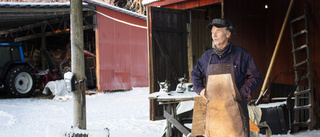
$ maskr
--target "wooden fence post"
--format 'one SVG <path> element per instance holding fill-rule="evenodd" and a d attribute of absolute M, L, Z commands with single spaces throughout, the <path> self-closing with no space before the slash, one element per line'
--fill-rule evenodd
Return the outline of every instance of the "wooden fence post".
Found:
<path fill-rule="evenodd" d="M 86 129 L 86 111 L 85 82 L 85 77 L 84 56 L 84 52 L 83 54 L 84 49 L 83 44 L 84 46 L 83 37 L 83 23 L 82 0 L 70 0 L 70 4 L 71 12 L 70 16 L 71 32 L 71 62 L 72 72 L 75 74 L 76 78 L 77 83 L 78 81 L 77 87 L 75 92 L 73 92 L 74 108 L 74 119 L 73 123 L 74 127 L 78 127 L 80 129 Z"/>

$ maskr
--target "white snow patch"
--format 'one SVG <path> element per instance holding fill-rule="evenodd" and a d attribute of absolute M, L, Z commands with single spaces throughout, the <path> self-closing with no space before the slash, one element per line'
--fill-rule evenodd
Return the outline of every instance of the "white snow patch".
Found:
<path fill-rule="evenodd" d="M 148 100 L 149 90 L 148 86 L 143 88 L 133 88 L 133 90 L 124 92 L 106 93 L 99 93 L 92 95 L 86 95 L 86 120 L 88 132 L 98 131 L 102 131 L 106 128 L 108 128 L 110 133 L 110 137 L 159 137 L 164 130 L 165 120 L 155 121 L 150 121 L 149 118 L 149 98 Z M 69 130 L 73 124 L 73 100 L 58 101 L 40 98 L 25 98 L 23 99 L 0 99 L 0 137 L 46 137 L 46 128 L 51 127 L 59 128 L 56 130 L 62 129 Z"/>
<path fill-rule="evenodd" d="M 110 137 L 160 137 L 164 130 L 165 122 L 164 120 L 156 121 L 149 121 L 149 88 L 133 88 L 133 90 L 124 92 L 106 93 L 105 94 L 101 93 L 86 96 L 86 110 L 87 132 L 92 132 L 99 131 L 103 132 L 105 128 L 109 128 Z M 56 132 L 51 134 L 57 134 L 60 129 L 70 130 L 73 123 L 73 101 L 69 100 L 63 101 L 57 101 L 49 99 L 37 98 L 26 98 L 22 99 L 0 99 L 0 137 L 45 137 L 47 128 L 56 127 Z M 320 130 L 313 130 L 311 131 L 302 131 L 295 134 L 279 135 L 273 135 L 270 137 L 276 137 L 280 136 L 285 137 L 320 137 Z M 74 129 L 78 132 L 82 132 L 80 129 Z"/>
<path fill-rule="evenodd" d="M 47 83 L 42 93 L 45 94 L 50 94 L 51 91 L 54 96 L 53 100 L 68 100 L 72 98 L 72 95 L 71 94 L 67 92 L 66 84 L 65 80 L 57 80 L 55 81 L 51 81 Z"/>
<path fill-rule="evenodd" d="M 276 102 L 272 103 L 262 104 L 257 105 L 257 107 L 264 108 L 268 108 L 275 107 L 283 105 L 287 104 L 286 103 L 286 101 L 282 101 L 284 102 Z"/>
<path fill-rule="evenodd" d="M 142 3 L 144 5 L 145 5 L 155 2 L 159 1 L 161 0 L 143 0 Z"/>

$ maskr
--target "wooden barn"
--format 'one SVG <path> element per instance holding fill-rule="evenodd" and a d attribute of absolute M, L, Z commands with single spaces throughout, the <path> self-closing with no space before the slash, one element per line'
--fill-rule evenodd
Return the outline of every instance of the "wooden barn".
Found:
<path fill-rule="evenodd" d="M 83 2 L 84 48 L 87 83 L 88 88 L 96 88 L 101 91 L 133 89 L 132 87 L 148 87 L 147 37 L 146 16 L 139 14 L 104 3 L 97 0 L 87 0 Z M 62 78 L 64 71 L 70 70 L 70 65 L 68 62 L 70 58 L 70 2 L 66 1 L 45 3 L 21 2 L 5 2 L 0 2 L 0 11 L 1 15 L 0 28 L 0 42 L 14 42 L 21 43 L 24 51 L 26 60 L 30 62 L 37 70 L 44 71 L 48 70 L 51 73 L 45 76 L 50 77 L 53 71 L 57 76 L 56 80 Z M 56 79 L 45 78 L 47 81 Z"/>
<path fill-rule="evenodd" d="M 234 45 L 240 46 L 248 50 L 252 55 L 265 81 L 261 85 L 253 94 L 253 98 L 255 101 L 264 90 L 261 89 L 268 89 L 267 95 L 263 99 L 263 103 L 271 102 L 286 101 L 293 102 L 295 121 L 292 121 L 292 127 L 299 127 L 294 130 L 309 128 L 307 129 L 313 129 L 317 123 L 316 116 L 319 115 L 319 81 L 320 76 L 318 68 L 320 63 L 319 55 L 317 53 L 320 49 L 317 45 L 320 45 L 319 36 L 319 18 L 320 14 L 319 9 L 320 3 L 316 0 L 269 0 L 265 1 L 249 0 L 246 1 L 236 0 L 144 0 L 143 4 L 147 7 L 149 48 L 150 94 L 159 91 L 158 81 L 163 81 L 167 80 L 170 84 L 169 90 L 175 90 L 176 85 L 180 82 L 177 79 L 186 75 L 190 81 L 190 74 L 198 58 L 207 50 L 211 48 L 211 34 L 206 26 L 215 18 L 226 18 L 236 25 L 236 34 L 232 35 L 231 40 Z M 150 104 L 150 120 L 162 119 L 163 107 L 159 107 L 157 101 L 151 99 Z M 288 95 L 292 92 L 292 96 Z"/>

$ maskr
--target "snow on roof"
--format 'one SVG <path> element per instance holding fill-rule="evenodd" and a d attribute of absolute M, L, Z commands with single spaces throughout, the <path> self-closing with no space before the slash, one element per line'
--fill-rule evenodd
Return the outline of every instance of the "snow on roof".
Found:
<path fill-rule="evenodd" d="M 70 2 L 60 3 L 33 3 L 15 2 L 0 2 L 0 8 L 69 8 L 70 6 Z M 87 3 L 89 3 L 107 8 L 119 12 L 135 17 L 145 20 L 146 20 L 146 16 L 141 14 L 136 13 L 128 10 L 111 5 L 105 3 L 97 0 L 85 0 L 86 3 L 83 3 L 84 6 L 88 6 L 88 4 Z"/>
<path fill-rule="evenodd" d="M 103 7 L 119 12 L 135 17 L 145 20 L 147 19 L 145 15 L 139 14 L 125 9 L 121 8 L 108 4 L 105 3 L 97 0 L 85 0 L 85 2 L 86 2 L 97 5 Z"/>
<path fill-rule="evenodd" d="M 70 3 L 69 2 L 63 3 L 32 3 L 16 2 L 0 2 L 0 7 L 5 8 L 66 8 L 70 7 Z M 84 5 L 87 5 L 85 2 Z"/>
<path fill-rule="evenodd" d="M 143 0 L 142 3 L 144 5 L 146 5 L 157 1 L 161 1 L 159 0 Z"/>

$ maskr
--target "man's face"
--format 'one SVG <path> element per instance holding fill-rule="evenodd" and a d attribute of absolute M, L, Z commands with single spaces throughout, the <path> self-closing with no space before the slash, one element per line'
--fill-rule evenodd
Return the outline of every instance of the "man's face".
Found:
<path fill-rule="evenodd" d="M 220 28 L 216 28 L 218 27 L 213 26 L 211 31 L 212 33 L 212 38 L 214 42 L 214 46 L 215 45 L 219 48 L 221 49 L 225 47 L 227 45 L 228 41 L 229 37 L 230 39 L 231 32 L 227 30 L 226 31 L 226 27 Z"/>

